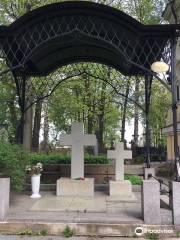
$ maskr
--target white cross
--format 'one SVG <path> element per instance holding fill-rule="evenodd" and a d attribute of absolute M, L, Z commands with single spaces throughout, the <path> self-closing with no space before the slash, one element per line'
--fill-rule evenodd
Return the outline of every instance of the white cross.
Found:
<path fill-rule="evenodd" d="M 96 136 L 93 134 L 84 134 L 84 124 L 82 123 L 72 123 L 71 130 L 71 134 L 67 135 L 68 134 L 62 134 L 60 138 L 60 143 L 61 145 L 72 146 L 71 155 L 71 178 L 84 178 L 84 146 L 95 146 L 96 144 Z"/>
<path fill-rule="evenodd" d="M 118 181 L 124 180 L 124 159 L 131 159 L 132 157 L 132 151 L 130 150 L 124 150 L 124 143 L 122 142 L 116 142 L 115 146 L 115 150 L 108 150 L 107 153 L 107 157 L 110 159 L 115 159 L 115 180 Z"/>

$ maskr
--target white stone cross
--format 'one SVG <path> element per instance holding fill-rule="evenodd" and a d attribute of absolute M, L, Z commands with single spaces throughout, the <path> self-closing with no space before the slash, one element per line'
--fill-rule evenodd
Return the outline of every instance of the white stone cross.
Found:
<path fill-rule="evenodd" d="M 115 159 L 115 179 L 116 181 L 120 181 L 124 180 L 124 159 L 131 159 L 132 157 L 132 151 L 130 150 L 124 150 L 124 143 L 122 142 L 116 142 L 115 146 L 115 150 L 108 150 L 107 153 L 107 157 L 110 159 Z"/>
<path fill-rule="evenodd" d="M 71 134 L 67 135 L 68 134 L 62 134 L 60 138 L 60 143 L 61 145 L 72 146 L 71 153 L 71 177 L 72 179 L 77 178 L 84 178 L 84 146 L 95 146 L 96 144 L 96 136 L 93 134 L 84 134 L 84 124 L 82 123 L 72 123 L 71 130 Z"/>

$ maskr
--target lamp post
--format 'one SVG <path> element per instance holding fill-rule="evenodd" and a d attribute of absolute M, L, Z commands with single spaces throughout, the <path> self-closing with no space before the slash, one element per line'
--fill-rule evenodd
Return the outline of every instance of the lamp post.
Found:
<path fill-rule="evenodd" d="M 146 160 L 147 168 L 151 168 L 151 156 L 150 152 L 151 140 L 150 136 L 151 130 L 150 132 L 149 114 L 149 109 L 151 94 L 151 90 L 153 75 L 148 74 L 146 75 L 145 76 L 145 105 L 146 123 Z M 169 67 L 165 62 L 161 61 L 155 61 L 151 66 L 151 70 L 157 74 L 160 73 L 166 73 L 169 69 Z"/>
<path fill-rule="evenodd" d="M 176 39 L 173 39 L 172 44 L 171 66 L 171 74 L 170 76 L 171 80 L 171 84 L 172 102 L 172 106 L 173 120 L 173 124 L 174 142 L 174 155 L 175 165 L 176 177 L 176 181 L 180 181 L 180 170 L 179 151 L 178 143 L 177 124 L 177 85 L 175 73 L 175 65 L 176 47 Z M 154 62 L 151 66 L 151 70 L 156 73 L 166 73 L 169 69 L 169 65 L 164 62 L 160 61 L 161 62 Z"/>

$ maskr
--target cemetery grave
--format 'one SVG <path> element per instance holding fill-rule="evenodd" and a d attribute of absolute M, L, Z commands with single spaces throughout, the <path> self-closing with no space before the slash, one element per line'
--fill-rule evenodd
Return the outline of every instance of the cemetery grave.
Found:
<path fill-rule="evenodd" d="M 0 27 L 0 78 L 2 101 L 8 102 L 0 107 L 3 131 L 0 127 L 0 232 L 12 234 L 29 231 L 46 232 L 53 235 L 62 235 L 66 229 L 77 236 L 138 236 L 140 228 L 140 235 L 146 238 L 149 228 L 153 234 L 160 229 L 160 235 L 175 236 L 180 229 L 180 160 L 178 142 L 178 124 L 177 120 L 179 91 L 176 76 L 176 54 L 180 32 L 180 27 L 175 16 L 175 24 L 143 24 L 117 8 L 94 2 L 70 1 L 43 5 L 38 2 L 38 7 L 24 3 L 25 12 L 21 10 L 13 22 L 14 14 L 2 13 L 4 3 L 0 3 L 0 12 L 3 23 Z M 173 173 L 171 179 L 158 179 L 156 173 L 156 163 L 151 162 L 151 144 L 163 143 L 164 139 L 160 131 L 168 108 L 172 104 L 172 124 L 169 128 L 172 136 Z M 51 149 L 59 148 L 57 141 L 59 142 L 60 148 L 71 156 L 64 156 L 64 164 L 57 164 L 56 156 L 51 165 L 45 164 L 43 172 L 41 162 L 37 161 L 35 165 L 30 161 L 32 152 L 43 149 L 47 156 Z M 141 117 L 144 133 L 142 133 L 143 155 L 139 165 L 131 165 L 132 157 L 132 149 L 138 145 L 138 117 Z M 131 143 L 131 149 L 127 149 L 126 134 L 128 120 L 131 120 L 134 113 L 134 137 Z M 94 164 L 87 164 L 86 150 L 93 153 L 94 157 L 90 157 Z M 31 180 L 32 196 L 28 188 L 23 190 Z M 154 159 L 160 159 L 160 165 L 166 155 L 162 154 Z M 104 157 L 98 156 L 98 152 L 103 153 Z M 11 2 L 10 11 L 14 9 Z M 26 176 L 26 170 L 31 177 Z M 41 131 L 43 124 L 43 138 Z M 140 175 L 138 179 L 133 175 Z M 157 11 L 151 11 L 152 15 Z M 10 100 L 6 100 L 10 95 Z"/>

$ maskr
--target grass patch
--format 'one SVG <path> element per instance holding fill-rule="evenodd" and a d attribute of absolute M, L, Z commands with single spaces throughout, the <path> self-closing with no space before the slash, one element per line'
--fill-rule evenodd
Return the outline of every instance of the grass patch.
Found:
<path fill-rule="evenodd" d="M 159 235 L 156 233 L 150 233 L 146 234 L 145 238 L 146 236 L 146 239 L 151 240 L 159 240 Z"/>
<path fill-rule="evenodd" d="M 142 180 L 137 176 L 135 175 L 131 175 L 125 174 L 124 178 L 125 180 L 129 180 L 132 184 L 133 185 L 141 185 L 142 184 Z"/>
<path fill-rule="evenodd" d="M 18 233 L 18 235 L 25 236 L 47 236 L 48 235 L 48 231 L 45 229 L 40 230 L 42 231 L 36 232 L 35 232 L 31 229 L 26 229 L 23 231 Z"/>

